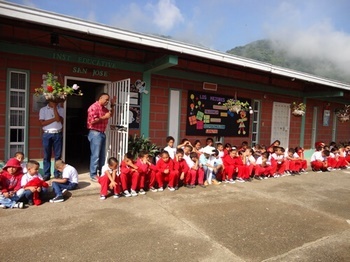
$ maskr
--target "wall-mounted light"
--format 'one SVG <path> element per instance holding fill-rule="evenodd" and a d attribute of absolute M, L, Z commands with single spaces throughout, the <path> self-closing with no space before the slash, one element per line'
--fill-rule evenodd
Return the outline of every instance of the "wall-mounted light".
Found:
<path fill-rule="evenodd" d="M 59 46 L 59 35 L 55 33 L 52 33 L 51 36 L 50 41 L 51 45 L 55 46 Z"/>

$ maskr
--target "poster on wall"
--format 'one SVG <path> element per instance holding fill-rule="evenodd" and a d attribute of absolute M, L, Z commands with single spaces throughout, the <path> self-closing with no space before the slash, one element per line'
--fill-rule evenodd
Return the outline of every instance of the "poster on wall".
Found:
<path fill-rule="evenodd" d="M 139 129 L 140 127 L 140 120 L 141 116 L 140 111 L 140 94 L 136 88 L 135 85 L 131 85 L 130 90 L 130 97 L 129 116 L 129 129 Z"/>
<path fill-rule="evenodd" d="M 249 111 L 244 110 L 236 111 L 228 110 L 226 106 L 222 105 L 230 99 L 235 99 L 232 97 L 224 96 L 216 94 L 205 93 L 194 91 L 188 91 L 187 112 L 186 131 L 186 135 L 199 136 L 211 136 L 244 137 L 249 136 L 249 132 L 250 116 Z M 252 100 L 238 97 L 237 100 L 251 104 Z"/>

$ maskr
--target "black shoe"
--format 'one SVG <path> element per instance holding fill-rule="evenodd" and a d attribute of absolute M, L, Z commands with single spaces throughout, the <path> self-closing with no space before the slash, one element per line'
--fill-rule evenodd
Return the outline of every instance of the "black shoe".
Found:
<path fill-rule="evenodd" d="M 28 200 L 28 204 L 29 206 L 33 206 L 33 201 L 32 200 Z"/>
<path fill-rule="evenodd" d="M 207 187 L 203 184 L 199 184 L 200 187 L 205 188 Z"/>
<path fill-rule="evenodd" d="M 54 203 L 63 202 L 64 200 L 63 196 L 57 196 L 49 201 L 52 203 Z"/>
<path fill-rule="evenodd" d="M 43 176 L 43 180 L 45 181 L 49 181 L 50 180 L 50 176 Z"/>

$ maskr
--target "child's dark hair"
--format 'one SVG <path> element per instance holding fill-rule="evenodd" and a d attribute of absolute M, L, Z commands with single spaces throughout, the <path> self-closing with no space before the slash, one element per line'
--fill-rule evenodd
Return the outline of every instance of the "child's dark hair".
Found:
<path fill-rule="evenodd" d="M 170 136 L 167 136 L 166 139 L 166 143 L 168 143 L 172 140 L 173 141 L 175 141 L 174 137 Z"/>
<path fill-rule="evenodd" d="M 127 152 L 125 155 L 126 158 L 133 160 L 134 158 L 133 154 L 131 152 Z"/>
<path fill-rule="evenodd" d="M 295 153 L 295 149 L 293 148 L 289 148 L 288 151 L 289 153 L 293 153 L 294 154 Z"/>
<path fill-rule="evenodd" d="M 182 154 L 183 155 L 184 154 L 184 150 L 181 148 L 177 148 L 176 153 L 177 154 Z"/>
<path fill-rule="evenodd" d="M 219 151 L 216 149 L 213 150 L 213 155 L 216 156 L 220 155 L 219 154 Z"/>
<path fill-rule="evenodd" d="M 40 165 L 38 161 L 34 160 L 29 160 L 26 165 L 28 169 L 29 168 L 34 166 L 38 166 L 39 168 Z"/>
<path fill-rule="evenodd" d="M 330 155 L 330 151 L 328 150 L 323 150 L 323 154 L 328 157 Z"/>
<path fill-rule="evenodd" d="M 195 157 L 196 158 L 198 158 L 198 154 L 196 152 L 192 152 L 191 151 L 190 156 L 191 159 Z"/>
<path fill-rule="evenodd" d="M 267 152 L 263 152 L 261 155 L 261 156 L 266 158 L 267 160 L 269 157 L 269 152 L 265 151 Z"/>
<path fill-rule="evenodd" d="M 24 157 L 24 153 L 20 151 L 19 151 L 15 153 L 14 157 L 16 157 L 20 155 L 23 157 Z"/>
<path fill-rule="evenodd" d="M 144 150 L 143 150 L 138 153 L 138 157 L 141 158 L 148 154 L 148 152 Z"/>
<path fill-rule="evenodd" d="M 206 143 L 210 141 L 210 142 L 214 142 L 212 138 L 210 137 L 209 136 L 206 140 Z"/>
<path fill-rule="evenodd" d="M 186 144 L 185 147 L 189 148 L 192 153 L 193 150 L 193 146 L 192 146 L 188 144 Z"/>
<path fill-rule="evenodd" d="M 229 147 L 231 148 L 232 147 L 230 143 L 226 143 L 224 147 L 226 148 Z"/>
<path fill-rule="evenodd" d="M 112 157 L 110 157 L 107 162 L 108 162 L 108 166 L 109 164 L 110 166 L 115 163 L 118 164 L 119 163 L 117 159 L 118 158 Z"/>
<path fill-rule="evenodd" d="M 165 150 L 163 150 L 160 154 L 160 156 L 167 155 L 169 157 L 170 157 L 169 152 Z"/>

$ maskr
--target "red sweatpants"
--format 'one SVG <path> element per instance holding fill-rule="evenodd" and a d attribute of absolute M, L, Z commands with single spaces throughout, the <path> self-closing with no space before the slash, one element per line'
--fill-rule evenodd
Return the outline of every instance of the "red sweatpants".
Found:
<path fill-rule="evenodd" d="M 137 188 L 139 180 L 139 173 L 136 171 L 131 171 L 127 173 L 121 173 L 120 175 L 120 179 L 123 191 L 128 190 L 130 188 L 135 191 L 137 190 Z"/>
<path fill-rule="evenodd" d="M 110 181 L 107 175 L 103 175 L 105 176 L 98 177 L 98 181 L 101 186 L 100 195 L 106 196 L 108 193 L 108 192 Z M 121 193 L 120 188 L 120 177 L 118 176 L 115 177 L 115 182 L 118 184 L 113 188 L 114 194 L 119 194 Z"/>

